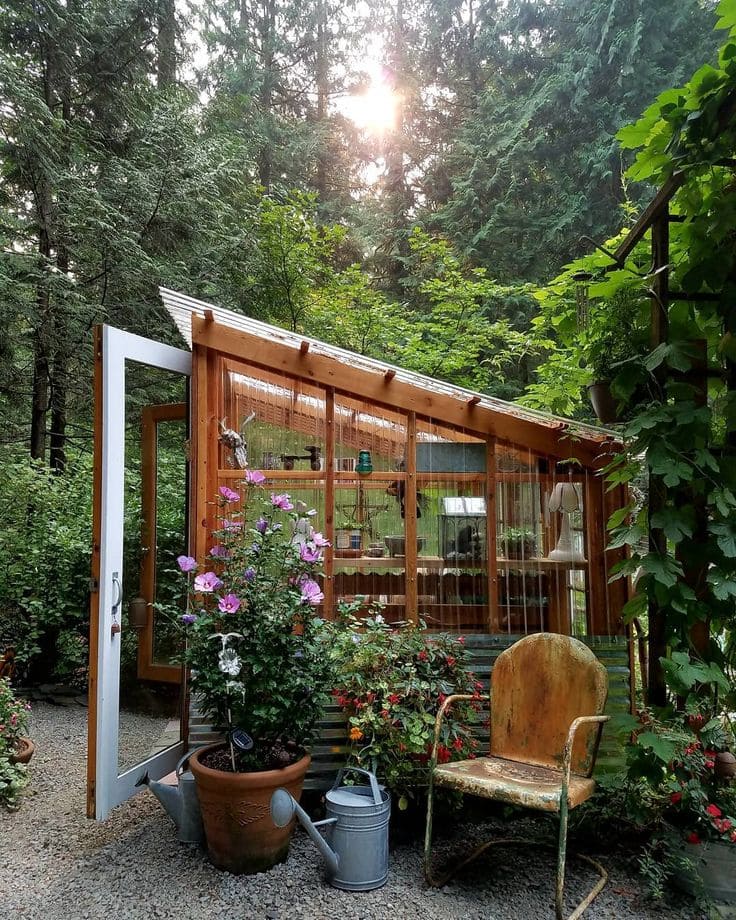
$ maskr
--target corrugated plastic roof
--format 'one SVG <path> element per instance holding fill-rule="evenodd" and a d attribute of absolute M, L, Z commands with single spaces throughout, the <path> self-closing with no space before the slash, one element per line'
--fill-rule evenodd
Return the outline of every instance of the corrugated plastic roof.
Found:
<path fill-rule="evenodd" d="M 206 311 L 211 314 L 214 321 L 226 327 L 299 350 L 303 342 L 308 342 L 310 353 L 327 357 L 338 363 L 378 374 L 394 371 L 396 380 L 433 393 L 439 393 L 467 404 L 473 397 L 480 398 L 478 405 L 495 412 L 531 422 L 541 427 L 560 430 L 563 425 L 570 434 L 585 440 L 600 442 L 616 439 L 617 435 L 610 431 L 530 409 L 460 387 L 334 346 L 321 341 L 252 319 L 243 315 L 160 286 L 159 292 L 165 306 L 188 346 L 192 347 L 192 314 L 204 318 Z"/>

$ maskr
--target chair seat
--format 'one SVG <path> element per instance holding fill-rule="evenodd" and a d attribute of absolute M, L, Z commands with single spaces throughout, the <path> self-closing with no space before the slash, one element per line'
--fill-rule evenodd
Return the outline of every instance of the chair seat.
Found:
<path fill-rule="evenodd" d="M 562 773 L 552 768 L 522 763 L 497 757 L 487 756 L 437 766 L 434 772 L 434 780 L 437 785 L 453 788 L 463 793 L 499 800 L 534 809 L 555 812 L 559 811 L 562 782 Z M 594 793 L 595 783 L 593 779 L 572 774 L 568 790 L 569 807 L 575 807 L 587 799 Z"/>

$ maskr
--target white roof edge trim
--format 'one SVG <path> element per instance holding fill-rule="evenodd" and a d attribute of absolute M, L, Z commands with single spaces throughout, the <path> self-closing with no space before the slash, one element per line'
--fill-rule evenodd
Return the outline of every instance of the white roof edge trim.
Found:
<path fill-rule="evenodd" d="M 572 436 L 576 434 L 593 438 L 620 438 L 616 432 L 539 411 L 521 407 L 514 403 L 502 400 L 364 356 L 301 334 L 294 333 L 164 287 L 159 287 L 159 293 L 167 311 L 190 349 L 192 345 L 192 313 L 204 318 L 205 312 L 210 310 L 215 321 L 230 328 L 243 331 L 263 339 L 299 349 L 302 342 L 308 342 L 312 352 L 361 369 L 383 374 L 394 370 L 396 380 L 433 392 L 439 392 L 465 402 L 475 397 L 480 399 L 479 406 L 548 427 L 566 426 Z"/>

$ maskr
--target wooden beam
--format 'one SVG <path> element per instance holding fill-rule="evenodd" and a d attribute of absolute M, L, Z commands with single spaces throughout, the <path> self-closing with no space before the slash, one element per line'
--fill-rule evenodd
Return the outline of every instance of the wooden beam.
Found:
<path fill-rule="evenodd" d="M 467 401 L 468 406 L 471 408 L 478 405 L 481 401 L 481 396 L 476 395 L 472 397 Z"/>
<path fill-rule="evenodd" d="M 214 315 L 212 309 L 204 309 L 204 318 L 206 323 L 210 323 L 214 322 Z"/>
<path fill-rule="evenodd" d="M 310 343 L 304 339 L 300 345 L 299 349 L 300 355 L 305 356 L 308 352 L 310 347 Z"/>
<path fill-rule="evenodd" d="M 655 274 L 653 279 L 651 311 L 651 344 L 652 350 L 668 340 L 669 281 L 669 238 L 668 205 L 666 201 L 652 229 L 652 261 Z M 667 635 L 665 615 L 654 598 L 649 601 L 649 679 L 648 698 L 652 706 L 665 706 L 667 694 L 664 673 L 659 660 L 667 654 Z M 661 475 L 650 475 L 649 506 L 649 521 L 666 506 L 667 490 Z M 664 557 L 667 552 L 667 539 L 661 528 L 654 528 L 649 524 L 649 551 Z M 662 388 L 666 380 L 666 368 L 663 363 L 654 373 L 659 384 Z"/>
<path fill-rule="evenodd" d="M 385 372 L 384 377 L 384 382 L 387 384 L 391 382 L 395 378 L 396 374 L 396 370 L 390 369 Z"/>
<path fill-rule="evenodd" d="M 434 392 L 402 381 L 393 381 L 388 397 L 383 374 L 341 363 L 329 356 L 309 353 L 296 362 L 297 349 L 279 342 L 265 340 L 250 333 L 232 329 L 217 323 L 206 324 L 200 317 L 192 315 L 192 335 L 193 343 L 233 357 L 237 357 L 276 373 L 281 372 L 323 386 L 333 386 L 336 393 L 342 393 L 394 409 L 415 412 L 419 417 L 439 420 L 484 436 L 493 436 L 499 441 L 513 445 L 522 445 L 537 453 L 551 455 L 561 459 L 576 457 L 587 466 L 603 466 L 606 461 L 605 453 L 608 444 L 606 436 L 592 437 L 581 434 L 564 422 L 536 420 L 499 412 L 484 406 L 468 406 L 466 402 L 446 394 Z"/>
<path fill-rule="evenodd" d="M 669 202 L 685 181 L 685 172 L 677 171 L 670 176 L 662 186 L 650 203 L 637 220 L 634 225 L 613 255 L 618 265 L 622 265 L 645 234 L 659 216 L 668 209 Z"/>

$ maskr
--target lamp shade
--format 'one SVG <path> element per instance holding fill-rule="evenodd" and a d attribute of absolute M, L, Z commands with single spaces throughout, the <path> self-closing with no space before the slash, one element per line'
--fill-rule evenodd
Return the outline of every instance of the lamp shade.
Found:
<path fill-rule="evenodd" d="M 576 487 L 573 483 L 564 481 L 556 483 L 550 496 L 548 505 L 549 511 L 554 513 L 561 511 L 569 514 L 580 509 L 580 504 Z"/>

